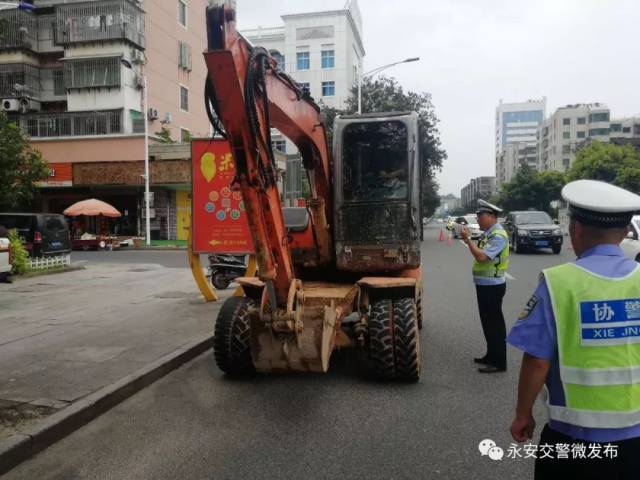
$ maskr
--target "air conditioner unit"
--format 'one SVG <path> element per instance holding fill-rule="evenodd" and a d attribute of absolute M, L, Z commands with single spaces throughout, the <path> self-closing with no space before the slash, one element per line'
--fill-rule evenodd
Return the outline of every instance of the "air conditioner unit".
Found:
<path fill-rule="evenodd" d="M 20 113 L 26 113 L 36 111 L 41 111 L 41 105 L 39 101 L 25 98 L 21 98 L 20 101 Z"/>
<path fill-rule="evenodd" d="M 156 120 L 159 118 L 159 114 L 157 109 L 153 108 L 149 108 L 147 113 L 149 121 L 150 120 Z"/>
<path fill-rule="evenodd" d="M 20 111 L 20 100 L 18 99 L 3 99 L 2 102 L 2 110 L 6 112 L 16 112 Z"/>

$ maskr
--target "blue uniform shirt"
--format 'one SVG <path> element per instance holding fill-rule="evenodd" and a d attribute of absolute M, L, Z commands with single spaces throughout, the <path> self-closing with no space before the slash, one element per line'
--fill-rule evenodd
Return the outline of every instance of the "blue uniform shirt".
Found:
<path fill-rule="evenodd" d="M 499 256 L 505 247 L 508 247 L 508 242 L 503 236 L 495 236 L 490 239 L 484 249 L 482 250 L 484 254 L 492 260 Z M 505 276 L 495 277 L 488 277 L 476 276 L 474 275 L 473 280 L 476 285 L 499 285 L 506 282 Z M 490 228 L 480 237 L 479 242 L 490 234 L 494 229 L 504 229 L 498 222 Z"/>
<path fill-rule="evenodd" d="M 545 381 L 551 405 L 566 406 L 562 385 L 560 380 L 556 326 L 550 296 L 546 282 L 543 277 L 525 310 L 508 335 L 507 342 L 513 346 L 535 357 L 549 360 L 551 364 L 550 371 Z M 599 275 L 611 278 L 625 277 L 636 268 L 637 263 L 625 257 L 618 245 L 604 244 L 592 248 L 582 254 L 575 262 L 578 266 Z M 553 429 L 577 439 L 595 442 L 608 442 L 640 437 L 640 424 L 632 427 L 607 429 L 603 428 L 589 428 L 577 426 L 558 421 L 550 420 L 549 425 Z"/>

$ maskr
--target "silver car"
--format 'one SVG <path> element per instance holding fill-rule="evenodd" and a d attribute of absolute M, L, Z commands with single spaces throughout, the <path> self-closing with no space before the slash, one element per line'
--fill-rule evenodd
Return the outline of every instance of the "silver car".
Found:
<path fill-rule="evenodd" d="M 630 258 L 640 262 L 640 215 L 635 215 L 629 227 L 629 235 L 621 242 L 621 247 L 625 255 Z"/>
<path fill-rule="evenodd" d="M 482 232 L 478 223 L 477 215 L 473 214 L 469 214 L 462 217 L 456 218 L 453 225 L 453 232 L 455 238 L 461 238 L 462 234 L 462 230 L 465 226 L 469 229 L 471 238 L 475 239 L 479 238 L 482 234 Z"/>

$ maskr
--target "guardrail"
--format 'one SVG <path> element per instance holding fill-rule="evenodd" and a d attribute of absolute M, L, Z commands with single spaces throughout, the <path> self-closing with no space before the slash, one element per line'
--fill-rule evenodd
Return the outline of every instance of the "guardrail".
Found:
<path fill-rule="evenodd" d="M 20 126 L 33 138 L 60 137 L 123 134 L 122 109 L 112 111 L 80 112 L 28 114 L 19 116 Z"/>
<path fill-rule="evenodd" d="M 38 271 L 39 270 L 47 270 L 65 267 L 71 265 L 71 257 L 69 253 L 65 255 L 61 255 L 49 257 L 33 258 L 30 259 L 30 269 Z"/>

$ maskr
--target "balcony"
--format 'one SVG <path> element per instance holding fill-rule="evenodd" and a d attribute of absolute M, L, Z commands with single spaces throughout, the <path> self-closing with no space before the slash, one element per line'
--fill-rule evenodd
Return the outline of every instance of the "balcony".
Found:
<path fill-rule="evenodd" d="M 110 111 L 84 112 L 49 113 L 20 115 L 17 120 L 22 128 L 33 138 L 73 137 L 80 136 L 89 136 L 112 135 L 125 133 L 123 125 L 123 110 L 114 110 Z"/>
<path fill-rule="evenodd" d="M 56 33 L 55 37 L 57 44 L 64 46 L 83 43 L 111 41 L 128 41 L 141 48 L 145 48 L 144 23 L 144 11 L 135 3 L 129 0 L 101 0 L 93 2 L 62 4 L 56 6 Z"/>
<path fill-rule="evenodd" d="M 28 97 L 36 99 L 40 98 L 40 70 L 36 67 L 26 64 L 0 64 L 0 98 L 5 98 Z"/>
<path fill-rule="evenodd" d="M 37 51 L 38 25 L 37 17 L 33 14 L 26 11 L 16 9 L 0 10 L 0 21 L 3 25 L 3 31 L 0 37 L 0 51 L 13 50 L 20 50 Z"/>
<path fill-rule="evenodd" d="M 64 61 L 64 84 L 66 89 L 108 88 L 117 88 L 121 86 L 121 56 L 116 57 L 83 59 L 72 59 Z"/>

